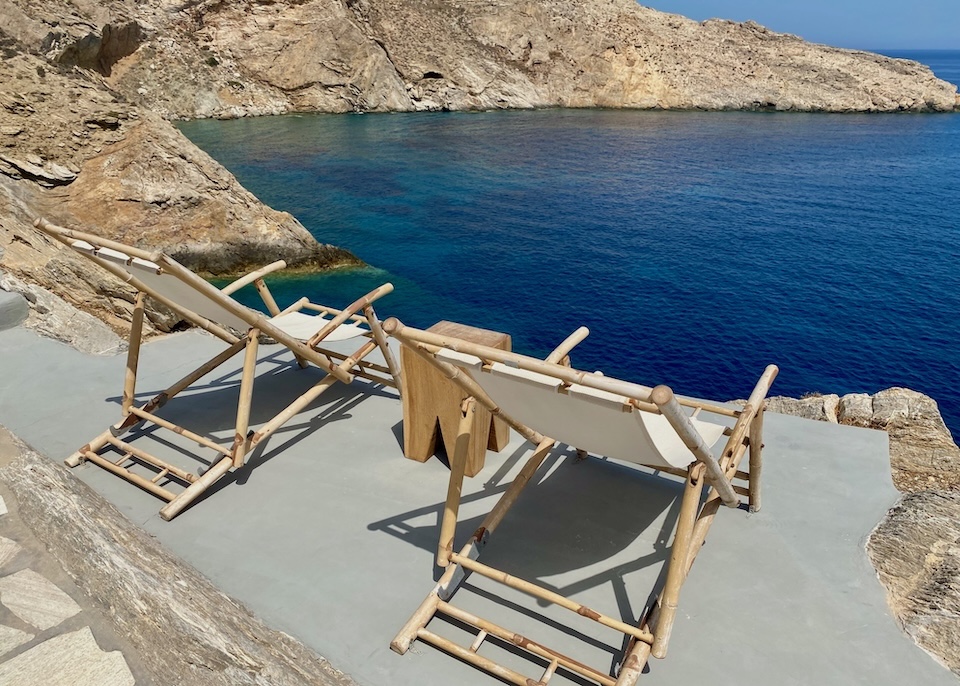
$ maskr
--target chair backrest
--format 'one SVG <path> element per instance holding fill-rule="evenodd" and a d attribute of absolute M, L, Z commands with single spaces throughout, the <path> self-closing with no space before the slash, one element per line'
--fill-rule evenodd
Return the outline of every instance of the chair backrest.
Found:
<path fill-rule="evenodd" d="M 521 423 L 546 436 L 592 453 L 644 465 L 685 468 L 696 459 L 664 416 L 638 407 L 630 400 L 641 400 L 575 383 L 568 383 L 547 373 L 540 373 L 498 362 L 489 364 L 479 357 L 441 347 L 436 354 L 437 359 L 454 365 L 470 375 L 502 410 Z M 726 427 L 691 416 L 691 422 L 710 448 L 718 441 Z"/>
<path fill-rule="evenodd" d="M 141 282 L 152 291 L 168 300 L 175 306 L 179 305 L 178 313 L 190 319 L 190 312 L 196 313 L 213 322 L 233 329 L 242 333 L 248 331 L 251 324 L 224 307 L 214 299 L 203 293 L 166 271 L 159 265 L 151 261 L 137 257 L 133 257 L 119 250 L 96 245 L 84 240 L 74 240 L 69 244 L 79 252 L 91 255 L 114 264 L 122 271 Z M 223 299 L 232 300 L 229 295 L 221 295 Z M 239 307 L 239 303 L 233 302 Z"/>

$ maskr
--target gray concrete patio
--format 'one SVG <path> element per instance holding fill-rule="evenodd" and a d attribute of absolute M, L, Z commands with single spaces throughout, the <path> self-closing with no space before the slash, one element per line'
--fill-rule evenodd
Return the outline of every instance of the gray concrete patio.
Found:
<path fill-rule="evenodd" d="M 279 432 L 226 484 L 167 524 L 157 516 L 162 501 L 90 464 L 73 471 L 169 548 L 272 625 L 295 636 L 364 685 L 492 684 L 494 679 L 420 642 L 403 658 L 389 651 L 389 641 L 433 585 L 438 515 L 446 488 L 447 468 L 436 458 L 422 465 L 402 458 L 401 404 L 393 391 L 358 382 L 349 388 L 337 385 Z M 696 683 L 781 684 L 956 684 L 956 679 L 899 631 L 864 551 L 864 540 L 898 496 L 890 480 L 886 434 L 768 414 L 764 507 L 758 514 L 722 509 L 685 587 L 668 659 L 652 661 L 641 683 L 679 686 Z M 648 602 L 667 555 L 679 489 L 677 482 L 597 459 L 576 463 L 571 451 L 558 450 L 548 461 L 549 476 L 532 485 L 485 549 L 484 559 L 520 577 L 535 580 L 626 621 L 634 621 Z M 62 459 L 118 418 L 125 356 L 92 357 L 19 328 L 0 333 L 0 422 L 52 459 Z M 600 668 L 610 668 L 622 647 L 620 636 L 572 614 L 473 578 L 456 596 L 457 604 Z M 139 390 L 147 398 L 221 349 L 219 341 L 192 331 L 149 343 L 142 351 Z M 224 438 L 231 435 L 239 375 L 216 372 L 163 409 L 173 421 L 190 416 L 193 426 Z M 531 449 L 516 437 L 502 454 L 489 453 L 485 470 L 465 484 L 459 539 L 465 541 Z M 254 420 L 269 417 L 319 377 L 317 370 L 297 370 L 288 356 L 265 347 L 254 402 Z M 140 439 L 192 471 L 198 467 L 168 436 L 149 432 Z M 543 668 L 487 644 L 482 651 L 535 678 Z M 465 631 L 436 619 L 430 628 L 469 645 Z M 558 674 L 553 683 L 575 683 Z"/>

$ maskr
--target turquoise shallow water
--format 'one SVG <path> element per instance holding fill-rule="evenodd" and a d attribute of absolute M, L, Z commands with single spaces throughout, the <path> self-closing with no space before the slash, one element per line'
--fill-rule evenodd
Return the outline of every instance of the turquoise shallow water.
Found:
<path fill-rule="evenodd" d="M 960 115 L 844 115 L 551 110 L 527 112 L 291 116 L 233 121 L 197 121 L 184 124 L 182 131 L 236 174 L 240 181 L 268 204 L 294 213 L 319 240 L 346 247 L 377 268 L 281 279 L 276 288 L 282 304 L 304 295 L 336 306 L 387 279 L 398 287 L 377 309 L 423 327 L 445 318 L 512 333 L 516 350 L 542 355 L 581 323 L 593 331 L 575 354 L 574 364 L 648 384 L 667 383 L 680 392 L 720 399 L 746 396 L 766 363 L 775 362 L 783 369 L 773 391 L 780 394 L 870 392 L 898 384 L 935 396 L 954 432 L 960 430 L 960 271 Z M 960 75 L 960 53 L 922 54 L 941 76 Z"/>

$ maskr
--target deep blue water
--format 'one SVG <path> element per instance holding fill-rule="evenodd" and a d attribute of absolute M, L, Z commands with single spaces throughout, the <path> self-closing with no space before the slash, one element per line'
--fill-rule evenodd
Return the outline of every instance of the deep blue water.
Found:
<path fill-rule="evenodd" d="M 369 288 L 389 279 L 398 289 L 378 306 L 379 312 L 425 328 L 441 318 L 512 333 L 515 350 L 542 356 L 581 323 L 593 333 L 575 352 L 574 364 L 650 385 L 666 382 L 679 392 L 718 399 L 746 397 L 766 363 L 781 366 L 774 394 L 870 392 L 900 384 L 935 396 L 953 432 L 960 430 L 960 115 L 853 115 L 550 110 L 485 113 L 318 115 L 185 123 L 182 130 L 234 173 L 245 186 L 275 208 L 291 211 L 320 240 L 345 247 L 376 268 L 273 280 L 281 306 L 303 295 L 331 305 L 344 305 Z M 960 81 L 960 53 L 903 53 L 930 63 L 940 75 Z"/>

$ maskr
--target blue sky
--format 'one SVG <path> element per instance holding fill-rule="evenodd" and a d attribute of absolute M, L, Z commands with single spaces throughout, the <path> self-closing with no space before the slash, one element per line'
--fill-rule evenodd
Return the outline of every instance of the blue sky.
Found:
<path fill-rule="evenodd" d="M 960 49 L 960 0 L 837 0 L 804 0 L 789 2 L 765 0 L 641 0 L 641 4 L 660 10 L 684 15 L 699 20 L 715 17 L 744 21 L 751 19 L 776 31 L 797 34 L 808 40 L 847 48 L 868 49 Z"/>

